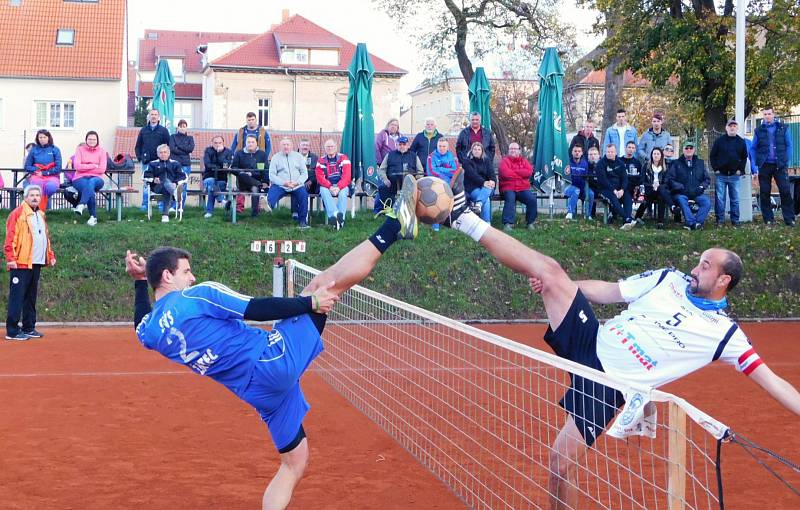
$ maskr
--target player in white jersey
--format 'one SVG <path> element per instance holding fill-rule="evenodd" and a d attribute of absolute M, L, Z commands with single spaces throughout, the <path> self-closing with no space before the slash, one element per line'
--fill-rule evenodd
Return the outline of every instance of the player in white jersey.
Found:
<path fill-rule="evenodd" d="M 792 385 L 772 372 L 756 353 L 745 335 L 725 313 L 727 292 L 735 287 L 742 275 L 742 262 L 738 255 L 728 250 L 717 248 L 706 250 L 689 276 L 671 269 L 647 272 L 620 282 L 588 281 L 572 281 L 557 261 L 525 246 L 515 239 L 495 229 L 467 211 L 452 221 L 452 227 L 468 235 L 485 247 L 497 260 L 511 269 L 528 277 L 534 291 L 541 294 L 549 323 L 545 339 L 558 355 L 638 385 L 659 386 L 682 377 L 718 359 L 730 364 L 749 377 L 789 410 L 800 415 L 800 394 Z M 560 403 L 568 413 L 568 418 L 553 445 L 550 461 L 550 491 L 552 508 L 577 508 L 576 471 L 581 460 L 624 402 L 620 392 L 574 374 L 571 386 Z M 627 310 L 600 326 L 589 303 L 606 304 L 628 302 Z"/>

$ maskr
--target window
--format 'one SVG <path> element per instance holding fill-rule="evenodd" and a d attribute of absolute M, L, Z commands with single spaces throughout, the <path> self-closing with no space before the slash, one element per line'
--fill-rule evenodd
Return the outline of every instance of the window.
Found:
<path fill-rule="evenodd" d="M 281 63 L 296 64 L 307 64 L 309 60 L 309 50 L 305 48 L 284 48 L 281 53 Z"/>
<path fill-rule="evenodd" d="M 260 125 L 266 128 L 269 127 L 270 113 L 270 99 L 264 98 L 258 99 L 258 105 L 257 112 L 259 125 Z"/>
<path fill-rule="evenodd" d="M 312 49 L 310 52 L 310 57 L 309 64 L 328 66 L 335 66 L 339 64 L 339 54 L 338 50 L 320 49 Z"/>
<path fill-rule="evenodd" d="M 193 102 L 181 101 L 176 101 L 174 105 L 174 121 L 176 125 L 181 119 L 186 120 L 188 129 L 194 127 L 192 116 L 193 112 Z"/>
<path fill-rule="evenodd" d="M 75 102 L 36 101 L 36 124 L 37 128 L 52 128 L 75 129 Z"/>
<path fill-rule="evenodd" d="M 58 29 L 57 34 L 56 45 L 74 45 L 75 31 L 74 29 Z"/>
<path fill-rule="evenodd" d="M 466 112 L 465 103 L 463 94 L 452 94 L 452 112 Z"/>
<path fill-rule="evenodd" d="M 175 58 L 167 58 L 166 60 L 170 70 L 174 78 L 183 78 L 183 59 Z"/>
<path fill-rule="evenodd" d="M 337 131 L 343 131 L 345 122 L 347 101 L 346 99 L 336 99 L 336 107 Z"/>

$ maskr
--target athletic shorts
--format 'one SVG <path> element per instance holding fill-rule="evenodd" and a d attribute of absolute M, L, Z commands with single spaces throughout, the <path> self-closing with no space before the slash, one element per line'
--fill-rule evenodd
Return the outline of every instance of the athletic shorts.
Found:
<path fill-rule="evenodd" d="M 624 404 L 622 392 L 577 375 L 570 374 L 571 385 L 559 403 L 573 418 L 587 446 L 591 446 L 615 416 L 618 408 Z M 557 355 L 597 370 L 604 371 L 596 352 L 597 336 L 600 325 L 594 314 L 590 304 L 579 289 L 562 323 L 555 332 L 549 326 L 544 339 Z"/>
<path fill-rule="evenodd" d="M 324 316 L 319 314 L 306 314 L 282 320 L 268 333 L 268 344 L 257 362 L 251 379 L 241 398 L 256 409 L 267 426 L 273 442 L 278 450 L 283 452 L 298 436 L 304 418 L 310 407 L 305 398 L 300 385 L 299 380 L 310 364 L 324 350 L 320 334 L 324 326 Z"/>

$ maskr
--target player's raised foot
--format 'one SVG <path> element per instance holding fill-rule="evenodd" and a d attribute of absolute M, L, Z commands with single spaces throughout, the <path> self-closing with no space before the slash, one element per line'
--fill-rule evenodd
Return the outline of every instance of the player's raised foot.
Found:
<path fill-rule="evenodd" d="M 399 235 L 399 239 L 413 239 L 417 237 L 418 231 L 418 222 L 416 216 L 416 208 L 418 197 L 416 181 L 411 175 L 406 175 L 404 179 L 401 190 L 397 193 L 397 197 L 394 205 L 390 211 L 384 211 L 387 216 L 395 218 L 399 221 L 401 227 Z"/>

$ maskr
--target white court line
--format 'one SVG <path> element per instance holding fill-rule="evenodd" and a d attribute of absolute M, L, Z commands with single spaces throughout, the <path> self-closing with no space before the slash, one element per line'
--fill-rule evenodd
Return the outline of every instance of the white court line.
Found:
<path fill-rule="evenodd" d="M 165 375 L 186 375 L 194 372 L 188 371 L 152 371 L 150 372 L 142 371 L 136 372 L 71 372 L 49 373 L 21 373 L 17 374 L 9 373 L 0 373 L 0 378 L 28 378 L 51 377 L 105 377 L 128 376 Z"/>

